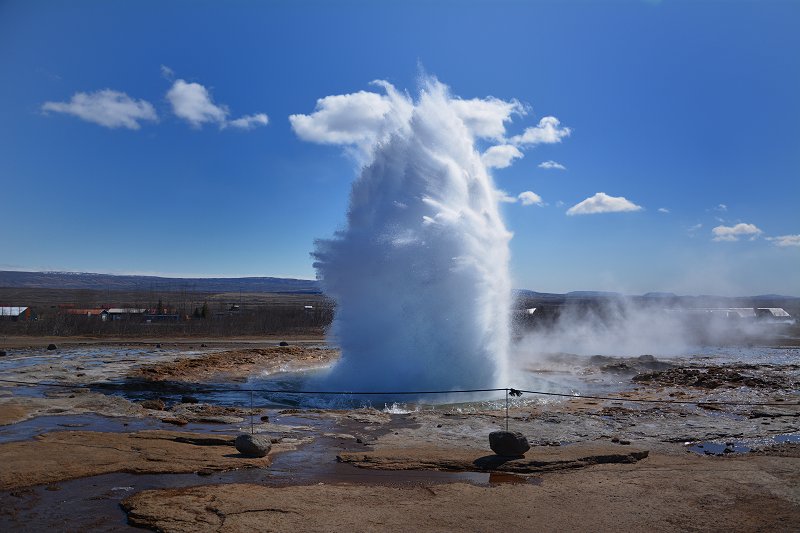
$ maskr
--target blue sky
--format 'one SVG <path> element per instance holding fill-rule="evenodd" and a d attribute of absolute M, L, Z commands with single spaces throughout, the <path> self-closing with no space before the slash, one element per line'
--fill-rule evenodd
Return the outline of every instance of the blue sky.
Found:
<path fill-rule="evenodd" d="M 415 95 L 421 66 L 465 99 L 493 97 L 522 103 L 527 111 L 504 125 L 509 139 L 551 115 L 570 132 L 556 141 L 527 144 L 509 167 L 492 169 L 497 186 L 512 198 L 531 190 L 541 202 L 503 204 L 503 214 L 510 231 L 514 286 L 558 293 L 573 290 L 665 291 L 735 295 L 773 293 L 800 295 L 800 208 L 800 2 L 617 1 L 611 2 L 74 2 L 0 1 L 0 203 L 6 223 L 0 233 L 0 269 L 53 270 L 207 276 L 268 276 L 315 277 L 310 258 L 314 239 L 328 237 L 344 224 L 350 187 L 357 165 L 345 146 L 304 141 L 289 121 L 290 114 L 313 114 L 318 98 L 381 90 L 368 83 L 379 78 Z M 555 162 L 565 168 L 540 168 L 544 162 Z"/>

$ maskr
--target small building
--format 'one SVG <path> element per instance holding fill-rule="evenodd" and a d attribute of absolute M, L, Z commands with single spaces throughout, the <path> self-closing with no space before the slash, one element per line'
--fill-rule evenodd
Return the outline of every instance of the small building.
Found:
<path fill-rule="evenodd" d="M 0 309 L 0 320 L 20 321 L 31 320 L 37 318 L 30 307 L 12 306 L 2 306 Z"/>
<path fill-rule="evenodd" d="M 108 319 L 108 311 L 104 309 L 98 308 L 70 308 L 65 310 L 65 314 L 72 316 L 79 316 L 89 318 L 99 318 L 104 321 Z"/>
<path fill-rule="evenodd" d="M 139 318 L 143 316 L 147 311 L 147 309 L 139 308 L 109 308 L 107 310 L 108 318 L 111 320 L 118 320 L 134 318 Z"/>
<path fill-rule="evenodd" d="M 754 310 L 756 319 L 766 321 L 784 323 L 794 323 L 792 316 L 782 308 L 757 308 Z"/>
<path fill-rule="evenodd" d="M 793 317 L 782 308 L 759 308 L 752 307 L 748 308 L 702 308 L 680 309 L 667 309 L 666 311 L 670 313 L 676 313 L 690 315 L 698 315 L 716 319 L 720 318 L 722 319 L 754 321 L 777 323 L 794 323 Z"/>

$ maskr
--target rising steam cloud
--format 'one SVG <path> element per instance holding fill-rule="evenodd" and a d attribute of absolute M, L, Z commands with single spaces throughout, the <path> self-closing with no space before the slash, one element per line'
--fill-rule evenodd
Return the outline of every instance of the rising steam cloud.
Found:
<path fill-rule="evenodd" d="M 476 146 L 476 138 L 504 144 L 505 125 L 513 114 L 524 114 L 524 108 L 516 101 L 507 102 L 493 98 L 465 100 L 451 96 L 447 87 L 433 78 L 424 79 L 416 101 L 385 82 L 377 82 L 386 94 L 364 92 L 321 98 L 314 113 L 289 117 L 297 136 L 314 142 L 345 145 L 356 152 L 363 167 L 352 188 L 346 227 L 329 239 L 317 241 L 313 257 L 324 291 L 338 303 L 332 333 L 342 350 L 342 358 L 329 374 L 328 385 L 347 390 L 444 390 L 506 386 L 508 382 L 509 316 L 511 289 L 508 270 L 510 234 L 503 223 L 498 206 L 499 193 Z"/>

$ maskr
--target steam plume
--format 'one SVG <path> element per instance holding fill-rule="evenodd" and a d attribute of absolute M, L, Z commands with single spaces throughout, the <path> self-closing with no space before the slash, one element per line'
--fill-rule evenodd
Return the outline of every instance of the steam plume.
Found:
<path fill-rule="evenodd" d="M 508 271 L 510 233 L 506 229 L 499 213 L 496 188 L 475 146 L 475 135 L 459 111 L 465 101 L 453 98 L 442 83 L 427 78 L 416 101 L 384 84 L 391 105 L 379 129 L 372 128 L 375 138 L 362 171 L 352 188 L 346 227 L 327 240 L 318 240 L 312 257 L 325 292 L 337 302 L 337 309 L 332 331 L 342 350 L 342 357 L 329 376 L 329 385 L 348 390 L 422 390 L 506 386 L 509 337 L 510 283 Z"/>

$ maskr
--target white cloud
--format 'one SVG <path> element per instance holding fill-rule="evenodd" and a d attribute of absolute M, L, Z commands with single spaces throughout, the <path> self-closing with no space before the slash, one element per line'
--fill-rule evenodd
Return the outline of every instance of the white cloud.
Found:
<path fill-rule="evenodd" d="M 166 96 L 171 104 L 175 115 L 187 121 L 195 128 L 200 128 L 205 123 L 215 123 L 223 127 L 227 119 L 229 112 L 226 106 L 215 105 L 208 90 L 203 85 L 196 83 L 189 83 L 179 78 L 173 84 Z"/>
<path fill-rule="evenodd" d="M 549 161 L 545 161 L 539 164 L 538 167 L 540 168 L 547 169 L 551 169 L 566 170 L 565 166 L 557 162 L 550 160 Z"/>
<path fill-rule="evenodd" d="M 795 235 L 787 235 L 775 237 L 769 237 L 766 239 L 772 242 L 777 246 L 782 247 L 790 247 L 795 246 L 800 247 L 800 234 Z"/>
<path fill-rule="evenodd" d="M 714 208 L 713 209 L 720 212 L 725 212 L 728 210 L 728 206 L 725 204 L 720 203 L 719 205 Z"/>
<path fill-rule="evenodd" d="M 236 128 L 248 130 L 258 126 L 263 126 L 268 124 L 268 116 L 263 113 L 257 113 L 259 114 L 246 115 L 234 120 L 227 122 L 228 125 Z"/>
<path fill-rule="evenodd" d="M 481 158 L 484 164 L 488 168 L 505 168 L 511 165 L 514 159 L 523 157 L 523 154 L 516 146 L 506 144 L 502 145 L 492 146 L 484 152 Z"/>
<path fill-rule="evenodd" d="M 371 83 L 386 89 L 385 95 L 364 91 L 340 95 L 330 95 L 317 100 L 314 112 L 310 114 L 295 114 L 288 116 L 293 129 L 302 140 L 323 144 L 356 145 L 366 148 L 380 138 L 384 131 L 389 131 L 411 112 L 413 105 L 407 95 L 402 95 L 388 82 L 378 80 Z M 490 97 L 483 99 L 470 99 L 450 98 L 450 107 L 474 137 L 501 140 L 505 133 L 505 125 L 514 114 L 525 115 L 524 106 L 516 100 L 507 101 Z"/>
<path fill-rule="evenodd" d="M 722 225 L 712 228 L 712 234 L 714 235 L 713 240 L 719 242 L 724 241 L 731 242 L 738 241 L 740 237 L 749 237 L 751 241 L 755 239 L 763 232 L 753 224 L 743 223 L 739 223 L 733 226 L 726 226 Z"/>
<path fill-rule="evenodd" d="M 569 215 L 597 214 L 601 213 L 624 212 L 638 211 L 643 208 L 635 204 L 623 197 L 612 197 L 603 192 L 598 192 L 593 196 L 584 200 L 568 209 L 566 214 Z"/>
<path fill-rule="evenodd" d="M 535 205 L 540 206 L 544 205 L 541 197 L 537 194 L 531 191 L 525 191 L 517 195 L 522 205 L 526 206 Z"/>
<path fill-rule="evenodd" d="M 220 129 L 230 126 L 240 129 L 253 129 L 254 127 L 266 125 L 268 121 L 267 115 L 262 113 L 243 116 L 234 120 L 228 120 L 229 110 L 226 105 L 218 105 L 214 103 L 210 93 L 204 86 L 198 83 L 190 83 L 178 78 L 173 84 L 166 96 L 170 103 L 174 114 L 190 123 L 191 127 L 200 128 L 205 123 L 217 124 Z"/>
<path fill-rule="evenodd" d="M 375 142 L 387 125 L 388 116 L 393 110 L 394 99 L 391 94 L 383 95 L 366 91 L 360 91 L 355 93 L 327 96 L 317 100 L 314 112 L 309 115 L 295 114 L 289 116 L 289 120 L 294 131 L 301 139 L 321 144 L 358 145 L 365 146 Z M 382 85 L 390 91 L 391 84 Z"/>
<path fill-rule="evenodd" d="M 704 224 L 700 223 L 697 223 L 687 229 L 687 233 L 688 233 L 690 237 L 694 237 L 696 232 L 702 228 Z"/>
<path fill-rule="evenodd" d="M 175 74 L 173 70 L 169 67 L 165 65 L 162 64 L 160 67 L 161 74 L 164 79 L 171 81 L 174 79 Z"/>
<path fill-rule="evenodd" d="M 526 128 L 522 135 L 518 135 L 511 138 L 511 142 L 518 145 L 531 145 L 560 143 L 563 137 L 568 137 L 571 133 L 571 129 L 567 127 L 560 127 L 560 122 L 556 117 L 550 116 L 546 116 L 541 119 L 537 126 Z"/>
<path fill-rule="evenodd" d="M 313 112 L 306 114 L 291 114 L 289 118 L 292 129 L 299 138 L 310 142 L 345 146 L 345 151 L 366 162 L 377 143 L 386 140 L 391 133 L 407 128 L 416 104 L 407 93 L 400 93 L 386 81 L 376 80 L 371 83 L 384 88 L 385 94 L 369 91 L 362 91 L 346 94 L 326 96 L 317 100 Z M 540 143 L 556 143 L 570 134 L 570 129 L 562 126 L 557 118 L 551 116 L 543 117 L 535 127 L 527 128 L 522 134 L 510 138 L 506 138 L 506 127 L 515 115 L 524 116 L 528 111 L 527 107 L 516 99 L 502 100 L 495 97 L 464 99 L 444 94 L 447 107 L 474 139 L 487 139 L 497 141 L 482 154 L 485 165 L 490 168 L 505 168 L 523 156 L 523 150 Z M 551 161 L 552 167 L 564 169 L 563 165 Z M 428 79 L 428 83 L 435 85 L 440 83 L 434 79 Z M 423 98 L 427 91 L 422 88 Z"/>
<path fill-rule="evenodd" d="M 506 191 L 499 189 L 494 191 L 498 201 L 504 203 L 517 203 L 517 198 L 509 195 Z"/>
<path fill-rule="evenodd" d="M 140 122 L 145 120 L 156 121 L 158 117 L 152 104 L 144 100 L 134 100 L 125 93 L 108 89 L 89 93 L 78 92 L 74 94 L 69 102 L 45 102 L 42 106 L 42 111 L 69 114 L 105 127 L 114 128 L 122 127 L 135 130 L 140 128 Z"/>
<path fill-rule="evenodd" d="M 557 200 L 555 205 L 560 208 L 561 207 L 562 207 L 567 204 L 561 200 Z"/>
<path fill-rule="evenodd" d="M 525 110 L 521 103 L 516 100 L 506 101 L 491 97 L 483 99 L 474 99 L 466 100 L 455 98 L 450 103 L 454 110 L 474 136 L 479 138 L 502 139 L 505 133 L 505 123 L 510 121 L 512 114 L 525 115 Z"/>
<path fill-rule="evenodd" d="M 670 210 L 666 208 L 661 207 L 660 209 L 659 207 L 657 211 L 660 213 L 666 214 L 670 213 Z"/>

